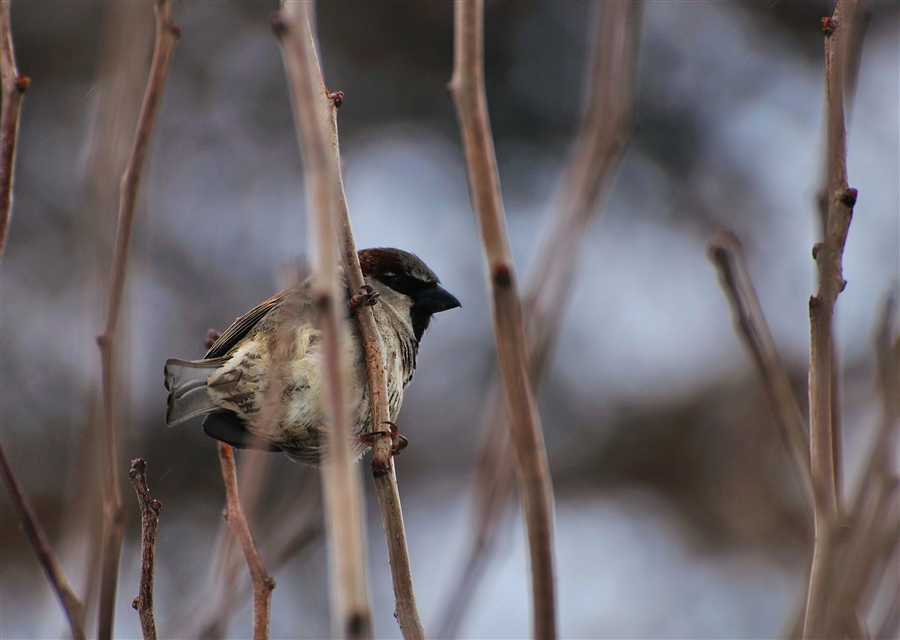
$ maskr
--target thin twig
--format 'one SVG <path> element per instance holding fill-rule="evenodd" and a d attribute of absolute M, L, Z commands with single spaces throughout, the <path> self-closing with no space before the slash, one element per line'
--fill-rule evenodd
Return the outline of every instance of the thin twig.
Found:
<path fill-rule="evenodd" d="M 103 640 L 113 638 L 115 604 L 124 521 L 124 517 L 118 472 L 114 402 L 117 354 L 116 336 L 123 297 L 138 190 L 153 127 L 162 96 L 175 45 L 181 31 L 171 20 L 170 4 L 168 0 L 157 0 L 155 7 L 156 19 L 156 37 L 153 57 L 130 158 L 121 182 L 117 233 L 111 269 L 108 315 L 104 333 L 97 338 L 101 354 L 104 419 L 105 474 L 104 491 L 104 528 L 98 630 L 98 636 Z"/>
<path fill-rule="evenodd" d="M 553 551 L 553 500 L 550 476 L 539 416 L 529 380 L 525 328 L 508 238 L 485 96 L 483 72 L 483 1 L 456 0 L 455 5 L 455 24 L 454 69 L 450 87 L 456 107 L 463 143 L 472 204 L 481 232 L 492 296 L 495 341 L 510 413 L 510 438 L 513 446 L 530 550 L 532 582 L 533 629 L 536 638 L 553 638 L 557 636 L 556 615 L 556 596 Z"/>
<path fill-rule="evenodd" d="M 132 461 L 129 477 L 135 490 L 141 511 L 141 569 L 139 593 L 134 599 L 132 605 L 138 612 L 144 640 L 156 640 L 157 633 L 154 615 L 153 594 L 153 587 L 155 564 L 155 546 L 160 513 L 162 506 L 158 500 L 151 499 L 146 476 L 146 462 L 139 458 Z"/>
<path fill-rule="evenodd" d="M 2 260 L 11 212 L 13 196 L 13 185 L 17 139 L 21 107 L 24 94 L 30 83 L 30 78 L 19 74 L 16 65 L 10 25 L 10 0 L 0 0 L 0 260 Z"/>
<path fill-rule="evenodd" d="M 329 426 L 326 455 L 322 469 L 331 574 L 333 634 L 354 639 L 371 637 L 373 632 L 366 566 L 366 541 L 361 484 L 350 454 L 349 441 L 349 419 L 344 399 L 347 364 L 340 347 L 342 332 L 346 330 L 338 310 L 340 299 L 335 244 L 339 211 L 339 174 L 333 158 L 338 152 L 330 132 L 335 100 L 329 97 L 321 78 L 311 18 L 312 3 L 303 1 L 285 2 L 280 13 L 273 16 L 272 25 L 280 41 L 292 98 L 296 129 L 306 168 L 310 208 L 309 221 L 312 256 L 312 298 L 319 312 L 318 327 L 321 332 L 326 394 L 326 418 Z"/>
<path fill-rule="evenodd" d="M 838 0 L 833 18 L 823 20 L 825 35 L 825 61 L 828 198 L 829 210 L 824 240 L 813 251 L 818 273 L 818 292 L 809 301 L 810 330 L 809 404 L 810 408 L 810 447 L 811 475 L 815 506 L 815 527 L 816 537 L 810 574 L 804 628 L 804 638 L 820 638 L 828 636 L 827 615 L 829 598 L 833 590 L 833 563 L 839 500 L 835 471 L 836 467 L 834 441 L 840 436 L 834 432 L 832 416 L 833 375 L 832 368 L 832 324 L 835 301 L 846 284 L 842 276 L 842 258 L 857 191 L 848 187 L 846 161 L 846 132 L 844 112 L 844 86 L 846 59 L 846 40 L 855 14 L 856 0 Z"/>
<path fill-rule="evenodd" d="M 226 507 L 223 514 L 234 536 L 239 542 L 249 569 L 253 586 L 253 640 L 265 640 L 269 635 L 271 593 L 275 586 L 274 580 L 267 574 L 257 551 L 240 502 L 233 451 L 229 444 L 219 443 L 219 456 L 226 494 Z"/>
<path fill-rule="evenodd" d="M 793 464 L 796 481 L 808 500 L 812 503 L 812 491 L 810 482 L 809 442 L 808 429 L 797 399 L 791 387 L 789 378 L 782 364 L 748 272 L 739 240 L 731 233 L 717 233 L 711 237 L 708 246 L 709 258 L 718 269 L 721 286 L 727 297 L 732 310 L 735 326 L 750 353 L 769 400 L 783 440 Z"/>
<path fill-rule="evenodd" d="M 85 639 L 84 622 L 84 606 L 70 585 L 50 546 L 33 509 L 0 443 L 0 470 L 15 512 L 27 539 L 58 598 L 67 618 L 74 638 L 81 640 Z"/>
<path fill-rule="evenodd" d="M 554 350 L 563 312 L 570 294 L 579 257 L 589 226 L 603 211 L 600 205 L 614 182 L 619 167 L 635 131 L 633 113 L 636 67 L 642 11 L 642 2 L 596 2 L 592 49 L 588 59 L 587 96 L 582 122 L 557 197 L 558 204 L 548 222 L 549 230 L 532 268 L 523 301 L 527 333 L 530 381 L 535 390 L 539 387 Z M 481 459 L 474 484 L 478 489 L 474 535 L 465 567 L 452 591 L 441 619 L 439 636 L 448 637 L 456 634 L 466 602 L 474 592 L 475 582 L 484 571 L 474 568 L 486 560 L 507 510 L 501 507 L 511 501 L 515 470 L 507 435 L 509 416 L 499 379 L 495 380 L 481 423 L 489 434 L 482 440 Z"/>

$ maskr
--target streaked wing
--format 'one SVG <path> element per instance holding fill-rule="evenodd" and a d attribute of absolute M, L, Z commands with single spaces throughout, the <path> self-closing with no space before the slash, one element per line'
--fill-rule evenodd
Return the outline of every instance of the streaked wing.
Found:
<path fill-rule="evenodd" d="M 203 359 L 215 358 L 223 356 L 253 329 L 253 327 L 283 301 L 294 289 L 287 289 L 270 298 L 235 320 L 220 336 L 205 355 Z"/>

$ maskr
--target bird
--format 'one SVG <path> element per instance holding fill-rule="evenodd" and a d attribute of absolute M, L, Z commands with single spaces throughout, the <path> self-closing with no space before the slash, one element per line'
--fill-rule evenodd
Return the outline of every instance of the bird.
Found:
<path fill-rule="evenodd" d="M 202 429 L 209 436 L 236 448 L 286 453 L 291 459 L 314 466 L 320 465 L 326 444 L 324 371 L 321 338 L 315 322 L 317 315 L 309 279 L 270 298 L 240 317 L 214 341 L 202 359 L 190 361 L 172 358 L 165 362 L 165 386 L 169 393 L 166 421 L 169 427 L 203 416 Z M 360 293 L 351 297 L 342 268 L 338 270 L 347 301 L 345 322 L 349 330 L 342 332 L 341 346 L 350 372 L 346 394 L 354 454 L 359 459 L 372 441 L 365 435 L 372 432 L 366 369 L 359 328 L 352 308 L 358 304 L 371 304 L 384 345 L 389 413 L 392 421 L 401 408 L 404 390 L 413 378 L 420 342 L 434 314 L 462 306 L 457 298 L 442 286 L 436 274 L 415 254 L 395 248 L 370 248 L 358 252 L 365 285 Z"/>

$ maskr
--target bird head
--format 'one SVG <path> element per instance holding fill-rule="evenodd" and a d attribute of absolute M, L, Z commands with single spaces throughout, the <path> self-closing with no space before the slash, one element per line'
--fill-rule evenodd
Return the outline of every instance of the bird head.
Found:
<path fill-rule="evenodd" d="M 375 286 L 383 293 L 384 288 L 409 299 L 412 328 L 416 341 L 420 341 L 430 321 L 433 314 L 461 306 L 457 298 L 443 287 L 435 273 L 419 258 L 411 253 L 393 248 L 373 248 L 359 251 L 360 263 L 363 275 L 375 281 L 381 287 Z"/>

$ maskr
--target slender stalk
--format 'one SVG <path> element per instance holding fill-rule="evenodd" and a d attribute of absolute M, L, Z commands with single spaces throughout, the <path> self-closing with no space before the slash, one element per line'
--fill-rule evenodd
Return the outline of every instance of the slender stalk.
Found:
<path fill-rule="evenodd" d="M 454 70 L 450 85 L 461 130 L 472 202 L 481 233 L 492 295 L 495 340 L 510 413 L 510 437 L 515 455 L 530 552 L 532 581 L 533 633 L 538 638 L 554 638 L 558 635 L 553 550 L 553 501 L 550 476 L 539 416 L 529 380 L 525 329 L 506 227 L 484 89 L 483 66 L 483 0 L 456 0 L 455 5 Z"/>
<path fill-rule="evenodd" d="M 219 443 L 219 456 L 226 493 L 226 508 L 223 514 L 234 536 L 240 545 L 250 572 L 253 588 L 253 640 L 266 640 L 269 636 L 271 592 L 275 587 L 275 582 L 266 572 L 258 553 L 240 502 L 233 451 L 229 444 Z"/>
<path fill-rule="evenodd" d="M 530 274 L 523 301 L 527 332 L 530 380 L 534 389 L 538 388 L 555 347 L 563 312 L 571 292 L 578 260 L 589 226 L 603 211 L 601 205 L 616 177 L 618 168 L 634 134 L 633 112 L 636 66 L 643 3 L 636 0 L 632 2 L 602 2 L 595 5 L 593 45 L 587 63 L 587 97 L 583 117 L 557 197 L 558 204 L 548 222 L 548 231 Z M 444 609 L 439 630 L 441 638 L 455 635 L 467 602 L 475 590 L 475 583 L 484 572 L 479 566 L 486 561 L 507 510 L 503 508 L 512 498 L 515 469 L 507 435 L 509 417 L 500 380 L 496 378 L 481 421 L 488 434 L 482 439 L 481 460 L 474 485 L 478 487 L 476 522 L 468 557 Z"/>
<path fill-rule="evenodd" d="M 815 528 L 816 536 L 808 589 L 803 638 L 820 638 L 828 636 L 827 617 L 830 596 L 834 590 L 832 565 L 834 561 L 839 500 L 835 471 L 840 465 L 835 463 L 835 440 L 840 436 L 834 432 L 832 404 L 834 378 L 832 368 L 832 328 L 834 307 L 837 297 L 846 284 L 842 277 L 842 258 L 857 193 L 848 186 L 846 163 L 846 132 L 844 110 L 844 92 L 846 39 L 853 21 L 856 4 L 854 0 L 838 0 L 834 15 L 823 21 L 825 36 L 826 134 L 827 141 L 826 158 L 828 182 L 828 216 L 823 242 L 816 245 L 813 252 L 818 274 L 818 292 L 809 301 L 810 330 L 809 402 L 810 410 L 810 449 L 811 475 L 815 507 Z"/>
<path fill-rule="evenodd" d="M 8 459 L 1 443 L 0 446 L 0 473 L 6 486 L 14 510 L 27 539 L 58 598 L 69 623 L 73 637 L 77 640 L 85 639 L 84 622 L 84 606 L 70 585 L 58 561 L 53 553 L 34 511 Z"/>
<path fill-rule="evenodd" d="M 794 475 L 801 490 L 812 504 L 812 491 L 810 483 L 810 468 L 808 428 L 792 389 L 747 270 L 739 240 L 732 233 L 717 233 L 709 240 L 709 256 L 718 270 L 721 284 L 731 306 L 736 329 L 750 352 L 760 378 L 773 410 L 773 414 L 794 467 Z"/>
<path fill-rule="evenodd" d="M 10 23 L 10 0 L 0 0 L 0 261 L 2 259 L 11 213 L 13 197 L 13 187 L 16 147 L 22 101 L 24 94 L 30 83 L 30 78 L 19 74 L 16 65 Z"/>
<path fill-rule="evenodd" d="M 153 586 L 155 566 L 155 547 L 160 513 L 162 506 L 158 500 L 151 499 L 146 477 L 146 462 L 139 458 L 132 461 L 129 477 L 137 495 L 141 513 L 141 569 L 139 593 L 133 600 L 133 607 L 138 611 L 144 640 L 156 640 L 157 633 L 154 615 L 153 594 Z"/>
<path fill-rule="evenodd" d="M 340 345 L 343 328 L 338 308 L 341 299 L 336 263 L 335 244 L 339 207 L 336 189 L 340 177 L 331 158 L 338 151 L 331 146 L 328 121 L 322 111 L 332 119 L 335 102 L 323 88 L 312 27 L 312 3 L 303 1 L 284 2 L 280 13 L 273 17 L 273 27 L 280 41 L 294 108 L 295 124 L 306 167 L 310 209 L 309 221 L 312 257 L 312 298 L 319 311 L 318 327 L 321 332 L 326 382 L 326 413 L 329 426 L 327 452 L 322 469 L 331 575 L 333 632 L 337 636 L 353 638 L 369 638 L 373 633 L 366 567 L 366 539 L 361 486 L 349 450 L 349 420 L 344 396 L 347 367 Z"/>
<path fill-rule="evenodd" d="M 171 20 L 170 3 L 166 0 L 156 0 L 156 39 L 151 67 L 130 158 L 121 182 L 117 233 L 111 269 L 108 316 L 104 333 L 97 338 L 101 354 L 104 419 L 105 476 L 104 489 L 104 526 L 98 630 L 98 636 L 103 640 L 112 638 L 114 625 L 115 601 L 124 522 L 124 515 L 117 467 L 116 426 L 114 422 L 114 366 L 117 360 L 117 345 L 115 340 L 123 297 L 133 223 L 140 180 L 156 115 L 160 104 L 175 45 L 181 31 Z"/>

